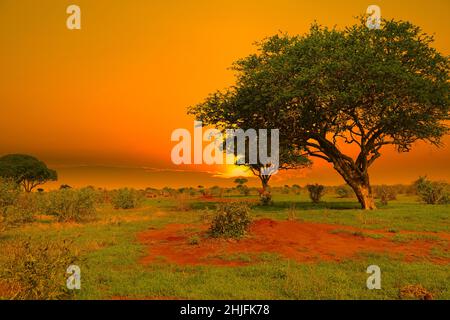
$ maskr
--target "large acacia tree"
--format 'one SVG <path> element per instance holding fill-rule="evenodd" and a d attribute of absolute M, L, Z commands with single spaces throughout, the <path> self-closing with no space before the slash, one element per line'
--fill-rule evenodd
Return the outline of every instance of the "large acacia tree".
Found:
<path fill-rule="evenodd" d="M 50 181 L 57 181 L 57 174 L 55 170 L 49 169 L 45 163 L 32 156 L 19 154 L 11 154 L 0 157 L 0 177 L 9 179 L 22 186 L 26 192 L 30 192 L 38 186 Z"/>
<path fill-rule="evenodd" d="M 393 145 L 400 152 L 408 152 L 416 141 L 423 140 L 441 147 L 441 138 L 449 131 L 445 121 L 449 119 L 449 59 L 432 48 L 433 37 L 422 32 L 420 28 L 404 21 L 383 21 L 381 28 L 377 30 L 368 30 L 363 17 L 360 22 L 343 30 L 331 29 L 314 24 L 308 33 L 300 36 L 278 35 L 268 38 L 258 44 L 258 52 L 236 62 L 233 69 L 237 72 L 236 84 L 224 92 L 213 93 L 202 103 L 193 108 L 193 113 L 205 123 L 218 126 L 245 126 L 253 123 L 255 117 L 262 117 L 267 120 L 266 126 L 280 129 L 281 144 L 288 144 L 297 150 L 304 150 L 306 156 L 323 159 L 332 164 L 336 170 L 353 189 L 363 209 L 375 209 L 369 177 L 369 169 L 380 156 L 382 148 L 387 145 Z M 353 146 L 353 153 L 345 153 L 342 147 L 345 143 Z"/>

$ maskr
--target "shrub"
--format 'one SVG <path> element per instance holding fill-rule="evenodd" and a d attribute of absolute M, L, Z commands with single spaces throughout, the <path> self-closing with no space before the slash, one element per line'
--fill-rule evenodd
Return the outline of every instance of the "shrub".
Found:
<path fill-rule="evenodd" d="M 142 203 L 143 199 L 142 195 L 137 191 L 133 189 L 123 188 L 125 189 L 120 189 L 115 191 L 112 196 L 111 201 L 112 204 L 115 209 L 131 209 L 139 207 Z"/>
<path fill-rule="evenodd" d="M 250 209 L 247 204 L 239 203 L 229 203 L 227 204 L 222 204 L 218 206 L 217 211 L 214 216 L 210 228 L 210 233 L 212 237 L 238 238 L 244 236 L 251 222 L 250 213 Z"/>
<path fill-rule="evenodd" d="M 35 198 L 37 195 L 21 192 L 20 187 L 15 183 L 11 181 L 2 179 L 0 182 L 0 218 L 2 226 L 1 229 L 6 229 L 6 227 L 19 225 L 24 223 L 33 221 L 35 212 L 37 212 L 37 208 Z"/>
<path fill-rule="evenodd" d="M 214 197 L 218 198 L 222 198 L 223 196 L 224 191 L 223 188 L 221 188 L 217 186 L 212 186 L 214 187 L 210 188 L 209 193 Z"/>
<path fill-rule="evenodd" d="M 289 194 L 290 190 L 290 187 L 287 185 L 286 185 L 281 189 L 281 193 L 284 194 Z"/>
<path fill-rule="evenodd" d="M 190 237 L 188 240 L 188 244 L 191 245 L 199 245 L 201 240 L 199 236 L 193 235 L 195 236 Z"/>
<path fill-rule="evenodd" d="M 444 182 L 437 182 L 428 180 L 426 177 L 421 177 L 414 183 L 417 193 L 423 202 L 427 204 L 445 204 L 450 202 L 450 193 L 448 184 Z"/>
<path fill-rule="evenodd" d="M 321 199 L 325 193 L 325 188 L 323 185 L 315 184 L 313 185 L 307 185 L 307 188 L 309 192 L 310 199 L 315 203 L 319 203 Z"/>
<path fill-rule="evenodd" d="M 352 198 L 354 195 L 354 193 L 350 186 L 346 185 L 341 185 L 343 186 L 338 186 L 336 189 L 336 193 L 338 197 L 343 199 L 344 198 Z"/>
<path fill-rule="evenodd" d="M 400 290 L 399 294 L 399 298 L 403 300 L 408 300 L 412 299 L 417 300 L 433 300 L 433 294 L 423 287 L 424 286 L 418 285 L 407 285 L 409 286 L 402 287 Z"/>
<path fill-rule="evenodd" d="M 0 210 L 4 211 L 3 210 L 8 207 L 14 205 L 21 193 L 19 185 L 12 181 L 7 179 L 4 179 L 0 178 Z"/>
<path fill-rule="evenodd" d="M 375 198 L 380 199 L 383 205 L 387 205 L 389 201 L 396 200 L 397 200 L 397 188 L 393 186 L 389 186 L 384 185 L 380 186 L 377 186 L 373 189 L 375 189 Z"/>
<path fill-rule="evenodd" d="M 266 206 L 271 205 L 273 203 L 272 198 L 272 196 L 270 192 L 268 191 L 262 191 L 260 194 L 260 201 L 261 205 Z"/>
<path fill-rule="evenodd" d="M 3 215 L 3 221 L 6 226 L 16 226 L 33 221 L 35 215 L 39 211 L 36 199 L 36 195 L 28 193 L 21 193 L 13 205 L 4 208 Z"/>
<path fill-rule="evenodd" d="M 69 248 L 69 243 L 65 241 L 61 243 L 53 243 L 51 244 L 42 242 L 32 243 L 28 240 L 18 242 L 12 245 L 4 246 L 6 247 L 1 249 L 5 251 L 8 258 L 0 273 L 1 277 L 6 283 L 11 294 L 11 299 L 28 300 L 44 300 L 67 299 L 71 298 L 73 291 L 68 290 L 66 286 L 66 281 L 67 277 L 66 272 L 67 268 L 76 261 L 76 256 Z"/>
<path fill-rule="evenodd" d="M 248 196 L 250 193 L 250 188 L 249 190 L 248 186 L 244 185 L 239 185 L 236 187 L 240 194 L 246 196 Z"/>
<path fill-rule="evenodd" d="M 90 219 L 94 217 L 96 212 L 95 208 L 96 200 L 96 195 L 94 190 L 90 188 L 77 189 L 63 189 L 56 191 L 49 192 L 46 200 L 43 204 L 47 214 L 55 215 L 59 221 L 77 221 L 77 222 Z"/>
<path fill-rule="evenodd" d="M 192 209 L 188 194 L 184 193 L 183 193 L 176 195 L 176 210 L 179 211 L 188 211 Z"/>
<path fill-rule="evenodd" d="M 300 185 L 294 184 L 291 189 L 293 190 L 294 194 L 299 195 L 301 192 L 301 187 L 299 186 Z"/>

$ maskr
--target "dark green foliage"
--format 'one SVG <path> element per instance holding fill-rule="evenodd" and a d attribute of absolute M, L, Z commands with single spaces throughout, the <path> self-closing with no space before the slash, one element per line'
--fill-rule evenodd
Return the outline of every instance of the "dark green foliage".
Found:
<path fill-rule="evenodd" d="M 392 145 L 400 152 L 408 152 L 416 141 L 426 141 L 438 146 L 448 131 L 450 82 L 449 77 L 450 66 L 449 59 L 432 47 L 434 39 L 412 23 L 405 21 L 383 20 L 380 30 L 368 30 L 365 17 L 361 17 L 359 23 L 341 30 L 314 24 L 307 34 L 294 36 L 279 34 L 268 38 L 259 43 L 257 52 L 236 62 L 233 67 L 237 74 L 236 83 L 226 91 L 213 93 L 202 103 L 191 108 L 190 112 L 205 124 L 221 128 L 278 128 L 280 132 L 280 152 L 290 154 L 303 154 L 328 161 L 353 189 L 363 209 L 375 209 L 369 181 L 369 169 L 381 155 L 384 146 Z M 356 155 L 347 154 L 343 146 L 348 144 L 358 151 Z"/>
<path fill-rule="evenodd" d="M 7 155 L 0 158 L 0 177 L 11 179 L 18 184 L 22 186 L 26 192 L 31 192 L 36 187 L 48 181 L 53 181 L 57 180 L 57 172 L 48 168 L 45 163 L 29 155 L 13 154 L 11 155 Z"/>

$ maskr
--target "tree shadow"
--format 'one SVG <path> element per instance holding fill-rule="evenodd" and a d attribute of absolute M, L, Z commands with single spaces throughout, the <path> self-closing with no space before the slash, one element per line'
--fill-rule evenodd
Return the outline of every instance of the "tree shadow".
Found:
<path fill-rule="evenodd" d="M 267 206 L 260 205 L 259 203 L 248 203 L 254 209 L 265 212 L 283 210 L 288 209 L 295 205 L 295 210 L 350 210 L 361 209 L 360 205 L 357 201 L 353 202 L 348 201 L 328 202 L 323 202 L 315 203 L 308 201 L 297 201 L 276 201 L 272 204 Z M 195 210 L 213 209 L 222 202 L 209 201 L 209 202 L 196 201 L 191 203 L 191 208 Z"/>
<path fill-rule="evenodd" d="M 275 202 L 271 205 L 267 206 L 260 206 L 262 205 L 255 206 L 261 211 L 271 211 L 283 209 L 287 209 L 295 206 L 295 209 L 300 210 L 322 210 L 326 209 L 331 210 L 353 210 L 362 208 L 358 202 L 340 201 L 342 202 L 322 202 L 316 203 L 305 201 L 278 201 L 280 202 Z"/>

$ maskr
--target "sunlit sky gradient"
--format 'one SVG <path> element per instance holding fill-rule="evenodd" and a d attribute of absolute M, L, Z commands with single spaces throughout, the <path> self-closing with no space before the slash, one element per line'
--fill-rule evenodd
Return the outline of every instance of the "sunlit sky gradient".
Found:
<path fill-rule="evenodd" d="M 201 101 L 209 93 L 233 84 L 233 73 L 228 69 L 233 61 L 254 52 L 253 42 L 281 31 L 296 34 L 306 32 L 314 19 L 325 25 L 342 27 L 354 23 L 354 17 L 364 13 L 370 3 L 381 6 L 383 17 L 409 20 L 436 36 L 435 48 L 449 55 L 450 43 L 449 0 L 405 1 L 373 1 L 227 0 L 157 0 L 94 0 L 0 0 L 0 153 L 32 153 L 59 171 L 59 183 L 113 187 L 127 185 L 136 187 L 229 184 L 228 180 L 216 176 L 228 170 L 220 167 L 176 167 L 170 161 L 170 151 L 174 144 L 170 140 L 171 132 L 177 128 L 192 128 L 193 118 L 186 115 L 186 108 Z M 445 138 L 447 147 L 440 150 L 420 144 L 409 154 L 399 154 L 386 148 L 383 156 L 371 170 L 373 183 L 411 182 L 419 175 L 427 174 L 432 178 L 449 180 L 450 138 Z M 338 184 L 343 182 L 328 164 L 317 161 L 312 170 L 283 174 L 274 179 L 275 184 L 317 182 Z M 82 13 L 82 30 L 72 31 L 66 28 L 66 9 L 69 4 L 80 5 Z"/>

